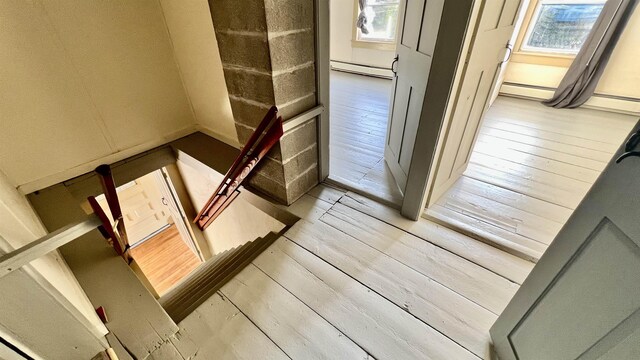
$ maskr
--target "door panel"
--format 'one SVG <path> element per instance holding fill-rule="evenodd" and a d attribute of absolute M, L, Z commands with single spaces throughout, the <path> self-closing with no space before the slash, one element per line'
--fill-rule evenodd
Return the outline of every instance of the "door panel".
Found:
<path fill-rule="evenodd" d="M 407 0 L 400 10 L 401 17 L 397 55 L 396 74 L 393 85 L 394 93 L 391 98 L 390 114 L 385 151 L 385 160 L 395 179 L 401 191 L 404 192 L 421 112 L 434 49 L 444 4 L 444 0 Z"/>
<path fill-rule="evenodd" d="M 490 97 L 496 83 L 506 51 L 506 46 L 513 33 L 515 20 L 521 4 L 521 0 L 486 0 L 483 5 L 467 59 L 467 63 L 459 89 L 453 112 L 446 130 L 447 134 L 442 151 L 432 197 L 433 202 L 448 189 L 466 169 L 473 147 L 477 133 L 481 127 L 482 119 L 488 108 Z"/>
<path fill-rule="evenodd" d="M 576 358 L 622 323 L 640 307 L 640 287 L 637 282 L 640 277 L 640 245 L 630 238 L 609 219 L 604 218 L 574 257 L 561 271 L 510 336 L 511 341 L 520 358 L 569 359 Z M 562 313 L 562 332 L 551 331 L 548 326 L 558 320 L 557 315 Z M 607 317 L 592 316 L 600 312 L 603 306 L 607 307 Z M 538 345 L 545 344 L 544 348 Z"/>
<path fill-rule="evenodd" d="M 501 359 L 593 359 L 602 357 L 625 359 L 640 358 L 640 347 L 637 343 L 640 326 L 640 225 L 637 221 L 640 211 L 640 157 L 630 157 L 618 164 L 612 161 L 605 170 L 557 236 L 491 330 L 492 338 Z M 640 123 L 634 131 L 640 130 Z"/>
<path fill-rule="evenodd" d="M 408 174 L 411 160 L 413 147 L 415 142 L 417 129 L 422 108 L 422 103 L 424 98 L 425 90 L 415 89 L 412 87 L 410 90 L 405 119 L 407 119 L 405 122 L 402 137 L 402 142 L 400 147 L 400 151 L 398 155 L 399 161 L 399 165 L 404 174 Z"/>
<path fill-rule="evenodd" d="M 117 190 L 125 224 L 129 245 L 133 245 L 143 240 L 151 234 L 174 222 L 167 206 L 163 204 L 163 198 L 152 172 L 129 183 L 119 186 Z M 111 216 L 106 200 L 102 196 L 96 199 L 109 217 Z"/>
<path fill-rule="evenodd" d="M 121 200 L 120 199 L 130 244 L 133 245 L 166 226 L 174 221 L 171 217 L 166 205 L 162 204 L 162 196 L 154 179 L 153 172 L 135 180 L 136 185 L 122 191 Z"/>

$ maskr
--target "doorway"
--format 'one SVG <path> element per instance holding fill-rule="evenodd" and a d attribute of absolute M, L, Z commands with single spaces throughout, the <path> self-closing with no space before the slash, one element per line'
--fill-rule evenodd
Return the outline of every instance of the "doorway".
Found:
<path fill-rule="evenodd" d="M 506 59 L 498 65 L 497 80 L 492 91 L 475 89 L 462 99 L 482 99 L 478 112 L 473 115 L 473 106 L 458 102 L 455 108 L 426 205 L 423 216 L 455 229 L 526 259 L 536 262 L 551 243 L 634 126 L 638 115 L 629 110 L 638 99 L 621 100 L 627 89 L 597 88 L 594 100 L 577 109 L 557 109 L 544 106 L 539 102 L 553 96 L 554 89 L 543 84 L 557 86 L 580 48 L 579 40 L 584 41 L 604 2 L 553 1 L 534 0 L 524 4 L 517 22 L 506 36 L 512 37 L 507 44 Z M 633 36 L 623 37 L 617 47 L 616 61 L 624 63 L 630 59 L 628 48 L 633 48 Z M 615 77 L 616 65 L 603 74 L 604 83 Z M 469 68 L 474 69 L 474 51 L 472 47 Z M 616 96 L 597 93 L 611 90 Z M 472 83 L 468 71 L 464 80 Z M 547 32 L 539 32 L 537 28 L 546 28 Z"/>
<path fill-rule="evenodd" d="M 505 250 L 534 261 L 539 259 L 579 204 L 637 121 L 635 116 L 585 108 L 571 109 L 555 109 L 547 107 L 534 100 L 500 95 L 484 116 L 466 169 L 438 199 L 425 209 L 424 216 L 453 227 L 467 234 L 491 243 Z"/>
<path fill-rule="evenodd" d="M 118 197 L 124 219 L 131 256 L 134 261 L 134 270 L 155 296 L 160 297 L 186 277 L 202 263 L 204 259 L 198 248 L 184 211 L 165 168 L 161 168 L 122 185 L 117 188 Z M 104 193 L 95 198 L 112 222 L 111 215 Z"/>
<path fill-rule="evenodd" d="M 391 68 L 394 57 L 400 0 L 369 1 L 364 9 L 367 19 L 366 31 L 356 26 L 360 12 L 358 1 L 332 0 L 330 4 L 330 52 L 331 68 L 329 77 L 330 81 L 330 163 L 328 180 L 338 185 L 371 197 L 397 208 L 402 204 L 402 195 L 384 159 L 393 80 Z"/>
<path fill-rule="evenodd" d="M 363 75 L 331 70 L 331 107 L 330 170 L 329 179 L 339 184 L 367 194 L 394 206 L 399 206 L 402 200 L 402 196 L 384 160 L 384 147 L 388 122 L 391 80 Z"/>

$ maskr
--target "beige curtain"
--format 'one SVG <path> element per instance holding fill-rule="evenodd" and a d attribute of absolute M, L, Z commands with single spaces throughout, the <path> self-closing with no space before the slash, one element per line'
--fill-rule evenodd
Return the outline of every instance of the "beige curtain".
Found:
<path fill-rule="evenodd" d="M 559 85 L 552 98 L 542 103 L 548 106 L 558 108 L 575 108 L 581 106 L 591 97 L 621 34 L 636 5 L 639 0 L 608 0 L 604 6 L 588 37 Z"/>

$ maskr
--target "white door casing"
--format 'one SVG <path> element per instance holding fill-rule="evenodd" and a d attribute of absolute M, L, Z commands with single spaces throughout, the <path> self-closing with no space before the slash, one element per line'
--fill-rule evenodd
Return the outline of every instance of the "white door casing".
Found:
<path fill-rule="evenodd" d="M 399 13 L 399 28 L 396 51 L 397 55 L 397 63 L 393 65 L 396 73 L 392 86 L 393 90 L 391 98 L 390 110 L 385 149 L 385 160 L 395 179 L 400 189 L 404 194 L 423 104 L 424 98 L 443 8 L 445 0 L 407 0 L 402 3 Z"/>
<path fill-rule="evenodd" d="M 481 5 L 479 16 L 473 36 L 456 97 L 451 117 L 446 127 L 441 131 L 446 131 L 431 195 L 429 204 L 435 202 L 459 177 L 465 171 L 484 115 L 488 108 L 493 90 L 496 84 L 507 51 L 507 45 L 513 33 L 522 0 L 485 0 Z"/>
<path fill-rule="evenodd" d="M 162 197 L 162 202 L 166 207 L 170 214 L 179 233 L 181 238 L 192 251 L 204 262 L 204 256 L 199 246 L 195 240 L 195 236 L 189 224 L 189 220 L 183 208 L 166 168 L 162 168 L 162 169 L 154 171 L 154 176 Z"/>
<path fill-rule="evenodd" d="M 618 163 L 612 160 L 552 243 L 502 314 L 491 329 L 491 336 L 500 359 L 640 359 L 640 220 L 640 156 L 631 156 Z M 619 156 L 626 150 L 622 147 L 615 156 Z M 640 121 L 632 132 L 640 131 Z"/>

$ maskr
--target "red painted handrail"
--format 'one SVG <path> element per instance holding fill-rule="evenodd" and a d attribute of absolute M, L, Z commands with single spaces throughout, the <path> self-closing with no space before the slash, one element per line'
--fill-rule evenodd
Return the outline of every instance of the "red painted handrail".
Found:
<path fill-rule="evenodd" d="M 104 164 L 97 167 L 95 171 L 99 176 L 104 194 L 114 221 L 115 223 L 115 231 L 114 248 L 116 241 L 121 249 L 116 248 L 116 251 L 121 255 L 130 263 L 132 258 L 129 255 L 129 245 L 121 208 L 119 203 L 116 186 L 112 174 L 110 166 L 106 164 Z M 94 209 L 95 213 L 101 215 Z"/>
<path fill-rule="evenodd" d="M 203 207 L 194 220 L 198 227 L 202 230 L 206 229 L 231 203 L 239 194 L 237 189 L 247 177 L 256 165 L 279 140 L 283 136 L 282 118 L 277 115 L 277 108 L 272 106 L 249 139 L 239 155 L 227 172 L 223 180 L 211 197 Z"/>

